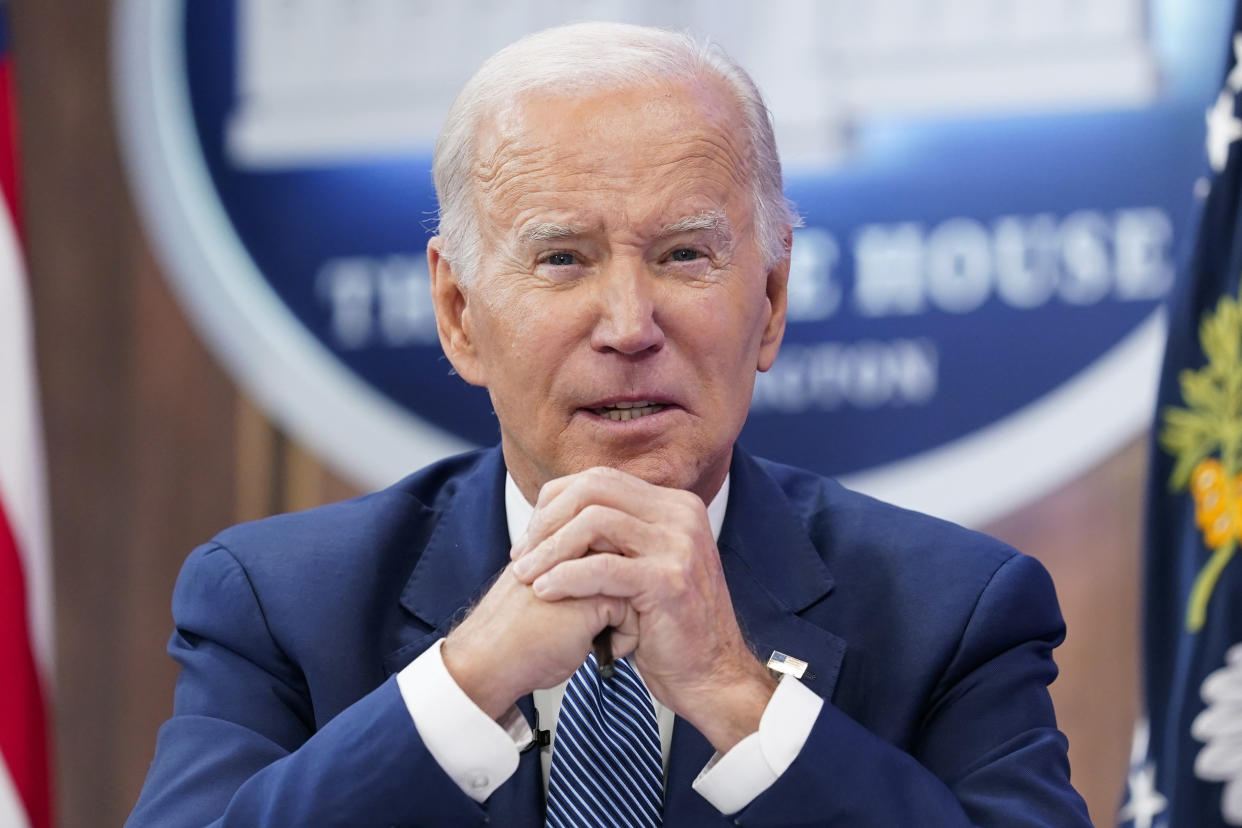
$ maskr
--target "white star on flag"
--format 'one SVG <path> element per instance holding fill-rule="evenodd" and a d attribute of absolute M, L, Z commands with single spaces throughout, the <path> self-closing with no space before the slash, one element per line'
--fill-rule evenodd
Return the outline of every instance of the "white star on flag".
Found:
<path fill-rule="evenodd" d="M 1242 33 L 1236 33 L 1233 37 L 1233 47 L 1235 64 L 1227 78 L 1225 84 L 1229 89 L 1236 93 L 1242 90 Z"/>
<path fill-rule="evenodd" d="M 1210 165 L 1215 172 L 1221 172 L 1226 165 L 1231 144 L 1242 137 L 1242 122 L 1234 113 L 1235 94 L 1227 90 L 1222 90 L 1212 108 L 1208 110 L 1206 117 L 1207 129 L 1206 149 Z"/>
<path fill-rule="evenodd" d="M 1149 736 L 1149 725 L 1145 718 L 1136 724 L 1132 745 L 1128 783 L 1129 799 L 1118 813 L 1118 823 L 1132 822 L 1134 828 L 1151 828 L 1155 825 L 1154 818 L 1166 810 L 1168 801 L 1155 787 L 1156 764 L 1147 760 Z"/>

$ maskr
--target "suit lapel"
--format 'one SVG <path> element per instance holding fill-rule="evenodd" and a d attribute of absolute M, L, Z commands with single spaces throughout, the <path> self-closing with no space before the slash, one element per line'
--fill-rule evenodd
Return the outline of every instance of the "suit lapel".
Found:
<path fill-rule="evenodd" d="M 783 490 L 751 457 L 738 450 L 731 471 L 730 505 L 718 545 L 733 604 L 744 634 L 758 656 L 766 661 L 773 649 L 798 658 L 810 665 L 801 680 L 824 699 L 832 699 L 846 644 L 840 637 L 805 619 L 802 613 L 828 596 L 835 587 L 834 579 L 808 532 L 804 519 L 795 513 Z"/>
<path fill-rule="evenodd" d="M 794 512 L 784 492 L 753 459 L 736 449 L 730 477 L 730 501 L 718 545 L 733 605 L 744 635 L 758 657 L 766 661 L 774 649 L 809 663 L 802 682 L 827 701 L 832 698 L 847 644 L 840 637 L 806 620 L 798 614 L 827 597 L 834 587 L 833 576 L 810 538 L 803 520 Z M 731 823 L 689 787 L 715 751 L 699 732 L 678 716 L 675 724 L 666 790 L 665 814 L 684 824 Z"/>
<path fill-rule="evenodd" d="M 505 469 L 500 449 L 496 448 L 484 454 L 473 469 L 448 483 L 456 488 L 435 520 L 434 528 L 400 596 L 400 605 L 407 614 L 397 632 L 396 643 L 384 660 L 386 674 L 395 673 L 449 630 L 467 609 L 485 590 L 495 576 L 508 562 L 509 540 L 503 495 Z"/>
<path fill-rule="evenodd" d="M 469 606 L 480 597 L 500 570 L 507 564 L 510 545 L 504 501 L 504 465 L 499 447 L 485 454 L 474 469 L 451 483 L 457 488 L 436 520 L 436 524 L 399 598 L 406 615 L 397 632 L 397 646 L 383 659 L 386 674 L 395 673 L 448 632 Z M 487 807 L 490 813 L 510 815 L 518 825 L 541 820 L 544 808 L 539 753 L 536 748 L 521 754 L 517 772 L 490 796 Z M 530 723 L 534 720 L 532 702 L 529 696 L 519 699 L 517 704 Z"/>

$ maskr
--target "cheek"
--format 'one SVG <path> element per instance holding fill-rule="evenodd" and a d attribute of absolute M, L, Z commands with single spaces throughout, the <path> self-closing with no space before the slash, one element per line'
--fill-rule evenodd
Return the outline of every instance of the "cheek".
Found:
<path fill-rule="evenodd" d="M 766 297 L 739 294 L 730 295 L 726 300 L 703 304 L 696 312 L 696 334 L 718 361 L 729 363 L 743 361 L 756 356 L 766 321 Z"/>
<path fill-rule="evenodd" d="M 562 358 L 566 339 L 562 317 L 538 298 L 518 294 L 491 302 L 485 312 L 479 314 L 480 358 L 489 368 L 490 385 L 495 390 L 500 387 L 507 387 L 518 392 L 543 384 L 550 375 L 555 363 Z"/>
<path fill-rule="evenodd" d="M 757 360 L 759 347 L 763 341 L 771 315 L 771 303 L 763 285 L 760 285 L 746 295 L 739 309 L 740 317 L 739 335 L 744 334 L 747 349 Z"/>
<path fill-rule="evenodd" d="M 712 331 L 710 339 L 700 341 L 703 348 L 710 354 L 706 368 L 711 374 L 706 379 L 726 401 L 736 400 L 744 407 L 749 408 L 749 395 L 742 392 L 751 385 L 759 368 L 763 318 L 752 309 L 734 314 L 720 313 L 706 329 Z"/>

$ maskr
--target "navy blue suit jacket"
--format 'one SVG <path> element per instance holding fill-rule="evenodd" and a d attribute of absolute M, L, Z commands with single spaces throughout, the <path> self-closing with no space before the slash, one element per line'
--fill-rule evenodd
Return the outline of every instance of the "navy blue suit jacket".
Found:
<path fill-rule="evenodd" d="M 1057 673 L 1050 653 L 1065 632 L 1050 579 L 1038 563 L 983 535 L 868 499 L 816 475 L 752 458 L 739 450 L 733 457 L 730 500 L 718 547 L 738 618 L 757 654 L 779 650 L 810 663 L 804 682 L 827 701 L 803 749 L 776 783 L 740 813 L 725 818 L 690 788 L 714 750 L 681 718 L 676 719 L 666 786 L 665 825 L 1089 826 L 1084 805 L 1070 785 L 1065 738 L 1058 732 L 1046 687 Z M 537 754 L 523 753 L 517 772 L 480 806 L 460 791 L 426 750 L 399 695 L 393 675 L 444 634 L 508 560 L 503 459 L 496 448 L 439 462 L 385 490 L 355 500 L 231 528 L 189 556 L 174 592 L 171 653 L 181 666 L 173 717 L 161 728 L 154 761 L 130 826 L 452 825 L 542 825 L 543 795 Z"/>

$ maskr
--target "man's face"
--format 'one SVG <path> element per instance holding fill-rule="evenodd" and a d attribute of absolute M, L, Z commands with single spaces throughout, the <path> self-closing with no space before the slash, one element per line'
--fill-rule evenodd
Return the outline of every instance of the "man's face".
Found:
<path fill-rule="evenodd" d="M 480 134 L 475 162 L 476 197 L 483 254 L 474 282 L 462 290 L 433 240 L 430 253 L 441 340 L 462 378 L 487 387 L 500 424 L 506 464 L 525 496 L 533 501 L 544 482 L 597 465 L 616 467 L 655 484 L 692 490 L 708 501 L 727 473 L 732 446 L 747 414 L 755 373 L 772 365 L 783 332 L 788 259 L 768 269 L 755 235 L 749 182 L 748 147 L 739 111 L 723 87 L 714 81 L 689 84 L 674 82 L 568 97 L 533 97 L 496 120 Z"/>

